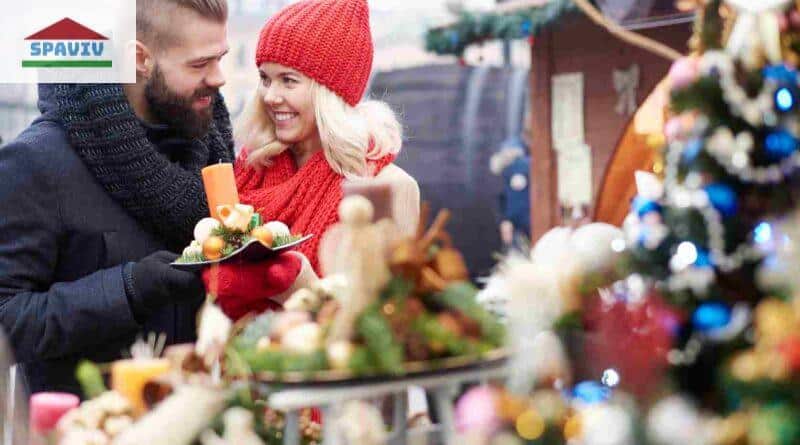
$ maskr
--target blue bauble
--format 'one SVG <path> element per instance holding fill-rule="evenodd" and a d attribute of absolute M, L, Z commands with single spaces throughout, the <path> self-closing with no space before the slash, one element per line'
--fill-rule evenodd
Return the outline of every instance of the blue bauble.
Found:
<path fill-rule="evenodd" d="M 641 196 L 636 196 L 633 201 L 632 206 L 637 213 L 640 218 L 647 214 L 651 212 L 661 212 L 661 206 L 658 202 L 645 198 Z"/>
<path fill-rule="evenodd" d="M 700 138 L 696 138 L 687 142 L 685 147 L 682 153 L 682 160 L 686 163 L 690 163 L 694 161 L 697 157 L 701 151 L 703 147 L 703 142 Z"/>
<path fill-rule="evenodd" d="M 784 64 L 780 64 L 778 65 L 774 65 L 768 66 L 763 69 L 762 73 L 765 78 L 773 81 L 783 86 L 796 85 L 798 80 L 798 76 L 797 71 Z"/>
<path fill-rule="evenodd" d="M 592 381 L 585 381 L 577 384 L 573 389 L 572 396 L 584 403 L 590 404 L 606 402 L 611 397 L 612 391 L 609 387 L 605 386 L 598 382 Z"/>
<path fill-rule="evenodd" d="M 713 267 L 713 264 L 711 260 L 709 252 L 705 249 L 697 248 L 697 257 L 693 265 L 696 267 Z"/>
<path fill-rule="evenodd" d="M 728 325 L 731 320 L 731 308 L 726 304 L 719 302 L 707 302 L 697 308 L 692 317 L 692 322 L 695 329 L 701 332 L 707 332 L 722 328 Z"/>
<path fill-rule="evenodd" d="M 724 183 L 714 183 L 708 185 L 704 188 L 713 207 L 723 215 L 723 216 L 728 217 L 735 215 L 737 211 L 737 196 L 733 189 Z"/>
<path fill-rule="evenodd" d="M 779 129 L 768 134 L 765 140 L 764 146 L 768 157 L 771 161 L 779 161 L 793 154 L 798 148 L 800 141 L 787 131 L 782 129 Z"/>

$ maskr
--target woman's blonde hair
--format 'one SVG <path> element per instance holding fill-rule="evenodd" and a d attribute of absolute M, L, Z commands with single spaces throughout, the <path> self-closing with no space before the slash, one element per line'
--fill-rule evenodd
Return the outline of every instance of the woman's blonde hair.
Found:
<path fill-rule="evenodd" d="M 325 156 L 332 169 L 339 174 L 349 178 L 369 176 L 370 172 L 367 166 L 367 161 L 398 153 L 402 144 L 402 129 L 395 114 L 386 103 L 374 100 L 366 100 L 353 107 L 323 85 L 312 80 L 311 92 L 316 121 Z M 244 110 L 236 125 L 235 134 L 237 141 L 247 147 L 248 164 L 258 166 L 269 166 L 271 158 L 290 148 L 277 140 L 274 123 L 267 112 L 260 86 L 254 97 Z"/>

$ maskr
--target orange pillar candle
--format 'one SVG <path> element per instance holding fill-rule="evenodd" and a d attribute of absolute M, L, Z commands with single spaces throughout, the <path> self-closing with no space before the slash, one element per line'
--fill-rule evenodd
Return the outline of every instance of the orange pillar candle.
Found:
<path fill-rule="evenodd" d="M 147 410 L 143 395 L 143 391 L 145 384 L 154 379 L 165 374 L 170 371 L 170 362 L 166 359 L 138 358 L 126 360 L 119 360 L 113 363 L 111 370 L 112 389 L 127 398 L 133 406 L 137 416 L 141 415 Z"/>
<path fill-rule="evenodd" d="M 221 205 L 234 205 L 239 203 L 239 200 L 232 163 L 220 163 L 203 168 L 202 175 L 210 213 L 213 218 L 220 219 L 216 208 Z"/>

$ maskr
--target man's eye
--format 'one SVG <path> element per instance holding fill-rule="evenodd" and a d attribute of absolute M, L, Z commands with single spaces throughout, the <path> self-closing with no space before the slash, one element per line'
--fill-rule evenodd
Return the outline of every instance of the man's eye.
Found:
<path fill-rule="evenodd" d="M 208 64 L 208 62 L 204 62 L 202 63 L 193 64 L 192 67 L 194 68 L 198 68 L 198 69 L 206 67 Z"/>

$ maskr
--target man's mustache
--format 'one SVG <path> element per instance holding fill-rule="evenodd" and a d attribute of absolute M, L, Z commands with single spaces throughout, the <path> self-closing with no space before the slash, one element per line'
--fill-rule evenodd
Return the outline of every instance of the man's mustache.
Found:
<path fill-rule="evenodd" d="M 201 90 L 197 90 L 194 94 L 194 99 L 199 99 L 203 97 L 210 96 L 216 96 L 219 90 L 218 88 L 208 88 Z"/>

